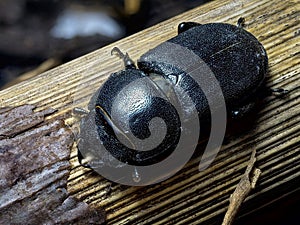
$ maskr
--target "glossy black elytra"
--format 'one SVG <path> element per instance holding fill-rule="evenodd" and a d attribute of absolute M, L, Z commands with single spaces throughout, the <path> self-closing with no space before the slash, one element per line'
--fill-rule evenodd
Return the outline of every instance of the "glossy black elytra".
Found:
<path fill-rule="evenodd" d="M 87 149 L 93 154 L 101 155 L 101 146 L 94 146 L 94 139 L 100 139 L 100 142 L 110 154 L 123 163 L 136 166 L 145 166 L 157 163 L 169 156 L 177 145 L 181 132 L 181 122 L 175 108 L 166 99 L 179 87 L 189 95 L 196 107 L 200 122 L 209 122 L 210 114 L 208 103 L 202 90 L 187 73 L 167 63 L 151 61 L 152 54 L 157 54 L 156 48 L 150 50 L 141 56 L 137 68 L 127 54 L 123 54 L 118 48 L 113 48 L 112 53 L 118 54 L 124 61 L 126 69 L 113 73 L 93 97 L 89 105 L 90 112 L 82 119 L 80 136 L 79 149 Z M 252 109 L 258 96 L 262 89 L 268 65 L 267 53 L 261 43 L 251 34 L 243 29 L 244 19 L 240 18 L 237 26 L 221 23 L 200 24 L 192 22 L 181 23 L 178 27 L 178 35 L 167 42 L 181 46 L 191 51 L 202 59 L 209 67 L 214 74 L 222 89 L 228 114 L 234 117 L 243 117 Z M 166 132 L 165 136 L 159 145 L 148 151 L 139 151 L 130 145 L 130 139 L 127 135 L 129 129 L 136 138 L 143 140 L 150 136 L 149 123 L 153 117 L 159 117 L 163 119 L 166 125 Z M 138 86 L 132 86 L 125 96 L 116 96 L 132 82 L 146 77 Z M 117 166 L 112 158 L 103 153 L 101 162 L 113 166 Z M 121 127 L 124 120 L 129 119 L 129 126 L 125 129 Z M 96 135 L 90 131 L 95 122 L 97 131 Z M 112 111 L 116 114 L 117 121 L 111 119 Z M 123 141 L 129 140 L 126 145 L 119 141 L 120 136 Z M 153 97 L 153 93 L 157 96 L 163 95 L 167 98 Z M 79 162 L 84 158 L 79 151 Z M 139 100 L 134 100 L 138 94 Z"/>

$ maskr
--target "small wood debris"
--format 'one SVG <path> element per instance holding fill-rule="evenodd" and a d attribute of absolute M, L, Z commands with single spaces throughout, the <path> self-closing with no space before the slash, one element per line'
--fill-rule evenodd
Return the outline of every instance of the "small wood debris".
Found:
<path fill-rule="evenodd" d="M 254 165 L 256 161 L 256 150 L 253 150 L 249 163 L 246 170 L 236 188 L 234 192 L 230 197 L 230 203 L 227 211 L 224 218 L 222 225 L 231 225 L 233 222 L 237 213 L 239 210 L 243 202 L 249 194 L 252 189 L 254 189 L 261 172 L 259 169 L 254 167 Z"/>

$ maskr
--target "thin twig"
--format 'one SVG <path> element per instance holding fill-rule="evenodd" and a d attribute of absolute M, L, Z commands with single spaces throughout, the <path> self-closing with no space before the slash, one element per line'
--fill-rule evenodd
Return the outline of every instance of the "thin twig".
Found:
<path fill-rule="evenodd" d="M 252 189 L 254 189 L 261 172 L 259 169 L 254 167 L 254 165 L 256 161 L 256 150 L 253 150 L 249 163 L 245 172 L 237 186 L 234 192 L 230 197 L 230 203 L 227 211 L 224 218 L 222 225 L 231 225 L 233 222 L 235 217 L 243 202 L 249 194 Z M 253 173 L 251 177 L 250 176 L 251 173 Z"/>

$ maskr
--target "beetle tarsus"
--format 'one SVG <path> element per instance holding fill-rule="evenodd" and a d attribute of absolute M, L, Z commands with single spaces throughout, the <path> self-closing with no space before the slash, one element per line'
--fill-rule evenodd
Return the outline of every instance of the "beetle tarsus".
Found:
<path fill-rule="evenodd" d="M 245 18 L 244 17 L 240 17 L 237 22 L 237 27 L 240 28 L 244 28 L 245 24 Z"/>
<path fill-rule="evenodd" d="M 132 68 L 136 68 L 136 67 L 133 60 L 130 58 L 127 52 L 124 54 L 118 47 L 114 47 L 111 51 L 111 55 L 116 54 L 119 58 L 123 60 L 124 64 L 126 69 Z"/>
<path fill-rule="evenodd" d="M 289 93 L 289 91 L 285 89 L 281 88 L 271 88 L 270 90 L 271 94 L 281 97 L 282 97 Z"/>

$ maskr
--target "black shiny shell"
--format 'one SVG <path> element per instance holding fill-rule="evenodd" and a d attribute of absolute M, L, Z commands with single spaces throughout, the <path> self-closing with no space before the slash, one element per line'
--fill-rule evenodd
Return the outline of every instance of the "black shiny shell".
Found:
<path fill-rule="evenodd" d="M 158 74 L 167 80 L 175 75 L 184 74 L 176 83 L 190 96 L 195 105 L 198 112 L 200 121 L 208 119 L 210 112 L 206 98 L 200 87 L 188 74 L 171 64 L 161 63 L 151 60 L 153 54 L 159 54 L 154 48 L 142 55 L 138 63 L 139 69 L 126 69 L 111 75 L 101 88 L 94 105 L 94 109 L 98 136 L 105 147 L 115 158 L 124 163 L 141 166 L 157 163 L 170 155 L 178 142 L 181 130 L 181 123 L 175 108 L 168 101 L 167 93 L 157 87 L 149 77 L 150 73 Z M 218 23 L 212 23 L 193 27 L 171 39 L 168 42 L 182 46 L 190 50 L 201 58 L 210 68 L 219 82 L 223 92 L 228 113 L 252 102 L 263 83 L 267 69 L 268 61 L 266 52 L 260 42 L 250 33 L 239 27 L 228 24 Z M 163 119 L 167 127 L 167 132 L 161 144 L 149 151 L 137 151 L 129 142 L 126 146 L 119 141 L 114 130 L 118 130 L 125 120 L 129 120 L 130 131 L 138 138 L 143 140 L 150 136 L 149 125 L 150 120 L 155 117 L 159 117 Z M 137 86 L 133 86 L 120 96 L 120 92 L 132 82 L 144 78 Z M 124 137 L 125 143 L 127 130 L 120 129 L 119 134 Z M 113 109 L 118 123 L 112 123 L 111 118 Z M 84 147 L 84 139 L 81 145 Z M 137 92 L 139 93 L 137 101 Z"/>
<path fill-rule="evenodd" d="M 105 148 L 116 158 L 122 162 L 132 165 L 150 165 L 158 162 L 170 155 L 177 144 L 180 136 L 180 120 L 175 108 L 169 103 L 165 93 L 158 89 L 151 79 L 141 71 L 136 69 L 128 69 L 112 74 L 100 90 L 96 104 L 96 122 L 98 135 L 102 141 Z M 124 144 L 128 140 L 127 135 L 130 131 L 136 137 L 143 140 L 155 134 L 151 133 L 149 129 L 149 123 L 154 117 L 158 117 L 162 119 L 166 125 L 167 131 L 165 137 L 158 146 L 154 146 L 152 150 L 146 151 L 139 151 L 134 149 L 136 146 L 129 141 L 126 146 L 119 141 L 121 138 Z M 111 121 L 112 111 L 114 109 L 114 116 L 115 120 Z M 130 125 L 124 129 L 126 120 Z M 120 137 L 115 135 L 116 129 Z M 137 81 L 136 85 L 132 84 L 133 81 Z M 157 137 L 163 134 L 156 134 Z"/>
<path fill-rule="evenodd" d="M 268 60 L 266 52 L 262 45 L 252 34 L 241 28 L 233 25 L 221 23 L 212 23 L 193 27 L 168 41 L 169 42 L 180 45 L 192 51 L 200 57 L 210 68 L 219 82 L 222 89 L 228 111 L 237 109 L 252 102 L 259 88 L 262 86 L 268 66 Z M 153 54 L 157 54 L 154 48 L 141 56 L 138 65 L 140 69 L 146 73 L 157 73 L 167 77 L 177 75 L 184 72 L 170 64 L 160 63 L 151 61 Z M 204 94 L 201 89 L 189 75 L 185 74 L 177 85 L 180 85 L 191 97 L 195 103 L 199 113 L 200 117 L 204 118 L 208 116 L 209 111 L 207 102 Z M 170 52 L 174 49 L 169 49 Z"/>

